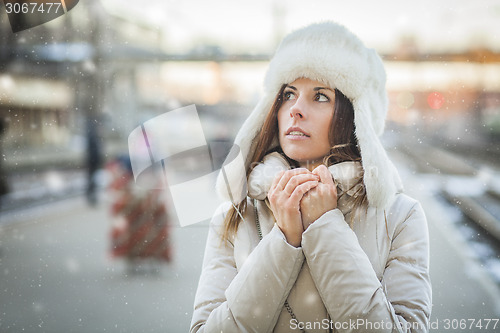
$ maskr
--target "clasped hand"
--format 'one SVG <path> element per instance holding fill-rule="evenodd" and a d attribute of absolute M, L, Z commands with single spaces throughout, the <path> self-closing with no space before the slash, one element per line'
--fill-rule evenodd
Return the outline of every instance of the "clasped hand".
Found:
<path fill-rule="evenodd" d="M 337 204 L 337 190 L 330 173 L 325 165 L 320 165 L 312 171 L 302 168 L 285 171 L 280 172 L 274 180 L 268 193 L 268 198 L 270 202 L 271 208 L 276 219 L 279 227 L 284 234 L 288 243 L 296 247 L 300 246 L 302 237 L 302 233 L 306 230 L 308 226 L 326 212 L 336 208 Z"/>

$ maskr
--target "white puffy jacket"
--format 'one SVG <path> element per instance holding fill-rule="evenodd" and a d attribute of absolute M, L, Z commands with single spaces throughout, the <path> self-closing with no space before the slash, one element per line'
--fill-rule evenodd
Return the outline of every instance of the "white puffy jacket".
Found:
<path fill-rule="evenodd" d="M 337 209 L 326 212 L 303 233 L 301 247 L 295 248 L 287 243 L 283 234 L 276 224 L 272 213 L 264 201 L 256 200 L 263 239 L 259 241 L 252 200 L 248 199 L 248 206 L 237 232 L 231 241 L 222 241 L 224 219 L 223 208 L 219 209 L 211 221 L 201 275 L 195 301 L 190 332 L 291 332 L 303 328 L 308 332 L 427 332 L 431 310 L 431 287 L 429 275 L 429 254 L 427 222 L 419 202 L 403 194 L 397 194 L 387 211 L 365 206 L 349 212 L 351 198 L 346 192 Z M 293 320 L 284 305 L 287 299 L 297 320 Z M 355 213 L 352 228 L 348 224 Z"/>

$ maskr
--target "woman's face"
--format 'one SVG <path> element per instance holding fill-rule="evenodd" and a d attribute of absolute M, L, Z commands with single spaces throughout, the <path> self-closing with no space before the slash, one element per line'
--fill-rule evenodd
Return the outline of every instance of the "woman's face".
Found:
<path fill-rule="evenodd" d="M 305 167 L 312 171 L 317 166 L 322 163 L 324 157 L 330 153 L 329 131 L 334 111 L 335 95 L 334 90 L 317 81 L 315 81 L 305 78 L 300 78 L 289 84 L 285 87 L 283 95 L 283 103 L 278 112 L 279 143 L 284 153 L 290 158 L 298 162 L 301 167 Z"/>

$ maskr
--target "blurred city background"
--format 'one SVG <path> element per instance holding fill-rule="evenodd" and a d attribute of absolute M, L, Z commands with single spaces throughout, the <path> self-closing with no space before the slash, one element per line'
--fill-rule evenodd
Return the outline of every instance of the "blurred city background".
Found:
<path fill-rule="evenodd" d="M 149 119 L 185 105 L 196 104 L 207 142 L 231 142 L 240 126 L 259 98 L 266 66 L 281 38 L 293 29 L 322 20 L 333 20 L 345 25 L 382 56 L 387 71 L 390 102 L 384 144 L 401 173 L 407 192 L 421 201 L 429 219 L 434 307 L 433 318 L 442 330 L 445 319 L 482 320 L 500 318 L 500 2 L 493 0 L 423 0 L 418 3 L 394 0 L 368 1 L 256 1 L 201 0 L 129 2 L 114 0 L 84 0 L 65 15 L 43 25 L 13 34 L 4 6 L 0 6 L 0 332 L 187 332 L 204 250 L 208 221 L 181 228 L 172 209 L 168 204 L 170 246 L 168 260 L 131 267 L 112 251 L 116 212 L 116 161 L 128 154 L 127 139 L 132 130 Z M 463 332 L 485 331 L 469 326 Z"/>

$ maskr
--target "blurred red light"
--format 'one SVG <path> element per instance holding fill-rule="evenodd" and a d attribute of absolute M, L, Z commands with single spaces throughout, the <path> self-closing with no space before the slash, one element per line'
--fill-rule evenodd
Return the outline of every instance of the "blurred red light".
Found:
<path fill-rule="evenodd" d="M 445 100 L 442 94 L 441 94 L 437 92 L 433 92 L 428 95 L 427 102 L 431 109 L 436 109 L 434 110 L 440 109 L 443 105 Z"/>

